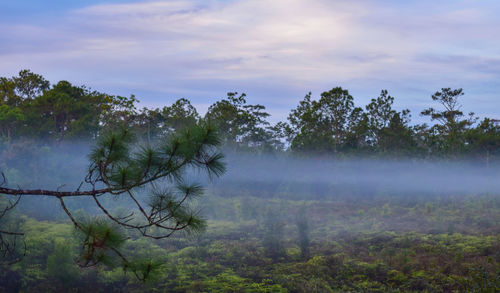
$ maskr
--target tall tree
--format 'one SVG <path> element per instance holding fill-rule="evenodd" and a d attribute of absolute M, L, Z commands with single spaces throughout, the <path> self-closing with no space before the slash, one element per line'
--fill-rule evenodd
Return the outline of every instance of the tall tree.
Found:
<path fill-rule="evenodd" d="M 0 135 L 9 141 L 14 137 L 19 136 L 21 130 L 27 118 L 26 111 L 26 106 L 37 96 L 41 94 L 48 89 L 50 85 L 48 81 L 44 79 L 41 75 L 35 74 L 28 70 L 21 70 L 18 75 L 10 78 L 0 77 L 0 125 L 1 131 Z"/>
<path fill-rule="evenodd" d="M 438 110 L 432 107 L 428 108 L 420 113 L 424 116 L 429 116 L 432 121 L 436 120 L 440 123 L 433 126 L 433 131 L 440 137 L 437 137 L 439 141 L 438 146 L 440 152 L 455 157 L 465 148 L 465 134 L 471 125 L 477 120 L 474 116 L 474 113 L 469 113 L 468 117 L 464 118 L 464 114 L 461 110 L 462 106 L 459 102 L 459 98 L 464 95 L 463 90 L 461 89 L 442 88 L 442 89 L 431 96 L 432 100 L 440 104 L 444 109 L 442 110 Z"/>
<path fill-rule="evenodd" d="M 315 110 L 315 104 L 311 97 L 311 92 L 309 92 L 299 104 L 296 108 L 292 110 L 288 117 L 289 124 L 283 124 L 279 125 L 281 129 L 281 133 L 288 135 L 288 140 L 291 144 L 292 149 L 302 151 L 309 149 L 310 150 L 320 150 L 330 143 L 328 135 L 323 134 L 319 128 L 318 119 L 319 121 L 318 115 Z"/>
<path fill-rule="evenodd" d="M 409 120 L 409 115 L 410 111 L 406 109 L 399 112 L 393 109 L 394 97 L 390 96 L 387 90 L 382 90 L 380 94 L 376 99 L 372 99 L 370 103 L 366 107 L 368 118 L 368 126 L 370 133 L 370 140 L 375 149 L 383 153 L 389 152 L 393 153 L 399 149 L 403 149 L 411 144 L 410 141 L 411 131 L 408 126 Z"/>
<path fill-rule="evenodd" d="M 368 116 L 360 107 L 355 107 L 349 116 L 347 131 L 346 133 L 346 137 L 343 148 L 344 151 L 360 155 L 365 154 L 371 150 L 369 127 L 369 123 Z"/>
<path fill-rule="evenodd" d="M 420 156 L 420 151 L 415 140 L 414 129 L 408 126 L 407 112 L 403 111 L 402 113 L 396 112 L 392 117 L 387 127 L 380 130 L 380 137 L 377 146 L 383 152 L 393 157 L 402 156 Z"/>
<path fill-rule="evenodd" d="M 227 145 L 232 145 L 236 149 L 243 147 L 261 147 L 269 138 L 266 129 L 269 124 L 265 119 L 270 115 L 265 111 L 265 107 L 261 105 L 251 105 L 247 104 L 246 97 L 244 93 L 238 96 L 238 92 L 230 92 L 225 99 L 218 101 L 209 107 L 206 118 L 216 124 L 224 136 L 224 140 Z"/>
<path fill-rule="evenodd" d="M 133 127 L 136 122 L 136 118 L 138 114 L 136 106 L 136 103 L 139 102 L 133 94 L 129 97 L 108 95 L 104 95 L 103 103 L 99 105 L 100 109 L 98 109 L 100 125 L 102 129 L 113 129 L 118 130 L 123 127 L 128 128 Z"/>
<path fill-rule="evenodd" d="M 349 118 L 353 114 L 354 104 L 353 97 L 345 90 L 340 87 L 336 87 L 329 91 L 322 93 L 318 104 L 318 109 L 321 114 L 320 119 L 321 119 L 320 123 L 330 126 L 332 131 L 334 143 L 334 151 L 337 152 L 345 140 L 348 129 Z"/>
<path fill-rule="evenodd" d="M 29 70 L 21 70 L 17 77 L 13 77 L 12 79 L 15 85 L 16 90 L 16 94 L 23 100 L 30 100 L 41 94 L 45 91 L 49 89 L 50 83 L 43 76 L 34 73 Z"/>
<path fill-rule="evenodd" d="M 45 91 L 42 95 L 33 100 L 30 105 L 31 115 L 28 122 L 32 129 L 38 130 L 33 134 L 37 137 L 48 138 L 54 138 L 59 141 L 65 137 L 95 137 L 99 127 L 99 117 L 102 107 L 98 107 L 104 103 L 104 95 L 96 92 L 91 92 L 83 87 L 77 87 L 72 85 L 66 81 L 60 81 L 49 90 Z"/>
<path fill-rule="evenodd" d="M 359 110 L 354 107 L 353 97 L 345 90 L 340 87 L 336 87 L 329 91 L 322 93 L 320 99 L 317 101 L 311 99 L 311 92 L 299 103 L 296 109 L 292 110 L 288 118 L 292 132 L 292 149 L 299 150 L 309 150 L 313 151 L 338 153 L 347 141 L 350 122 L 350 118 L 359 118 Z"/>
<path fill-rule="evenodd" d="M 161 113 L 164 120 L 165 127 L 171 132 L 180 130 L 183 128 L 188 127 L 194 125 L 201 118 L 196 109 L 190 102 L 190 101 L 184 98 L 176 100 L 172 105 L 162 108 Z"/>
<path fill-rule="evenodd" d="M 7 104 L 10 106 L 19 106 L 26 100 L 31 100 L 40 95 L 45 91 L 49 89 L 50 83 L 40 75 L 33 73 L 29 70 L 21 70 L 18 75 L 10 78 L 0 77 L 0 104 Z"/>

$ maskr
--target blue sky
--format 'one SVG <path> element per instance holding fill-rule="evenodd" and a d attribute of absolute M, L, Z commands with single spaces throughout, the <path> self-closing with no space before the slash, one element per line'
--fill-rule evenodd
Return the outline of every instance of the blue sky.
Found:
<path fill-rule="evenodd" d="M 338 85 L 348 89 L 361 107 L 385 89 L 396 98 L 396 108 L 412 110 L 414 122 L 425 122 L 417 113 L 431 104 L 430 94 L 443 87 L 463 88 L 466 94 L 462 100 L 465 112 L 473 111 L 482 117 L 500 118 L 500 1 L 483 0 L 413 1 L 254 0 L 98 1 L 61 1 L 7 1 L 0 1 L 0 76 L 12 76 L 25 67 L 41 74 L 53 82 L 64 79 L 74 83 L 112 94 L 126 95 L 135 94 L 143 106 L 158 107 L 169 104 L 179 97 L 189 98 L 201 112 L 229 91 L 247 92 L 249 103 L 262 103 L 272 115 L 272 121 L 283 120 L 309 90 L 315 96 Z"/>

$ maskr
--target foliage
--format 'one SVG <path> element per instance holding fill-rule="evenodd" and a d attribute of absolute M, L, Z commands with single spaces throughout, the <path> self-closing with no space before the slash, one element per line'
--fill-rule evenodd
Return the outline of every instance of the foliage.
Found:
<path fill-rule="evenodd" d="M 485 118 L 478 125 L 473 113 L 464 114 L 460 101 L 465 92 L 461 89 L 443 88 L 431 96 L 431 100 L 442 108 L 428 107 L 420 113 L 437 124 L 425 124 L 411 125 L 409 109 L 397 110 L 393 107 L 395 99 L 387 90 L 382 90 L 377 98 L 373 98 L 364 108 L 355 105 L 354 97 L 341 87 L 336 87 L 322 93 L 316 101 L 310 92 L 289 114 L 287 121 L 280 121 L 273 125 L 267 120 L 269 116 L 264 105 L 247 103 L 247 95 L 229 91 L 226 97 L 212 104 L 203 119 L 188 99 L 182 98 L 163 108 L 137 110 L 136 105 L 138 101 L 135 96 L 125 97 L 96 92 L 84 86 L 75 86 L 64 80 L 52 85 L 41 76 L 24 69 L 17 76 L 0 78 L 0 141 L 7 145 L 28 139 L 43 139 L 44 143 L 56 144 L 75 139 L 81 139 L 94 142 L 103 134 L 111 130 L 118 131 L 125 127 L 136 134 L 139 140 L 151 144 L 162 136 L 168 135 L 205 120 L 219 128 L 223 145 L 231 152 L 291 152 L 297 154 L 319 154 L 341 159 L 350 156 L 362 156 L 392 158 L 408 157 L 422 159 L 437 158 L 446 159 L 479 158 L 486 164 L 496 162 L 498 157 L 496 142 L 500 136 L 497 119 Z"/>
<path fill-rule="evenodd" d="M 175 292 L 336 292 L 340 291 L 399 292 L 465 292 L 494 292 L 499 289 L 498 274 L 500 267 L 498 225 L 488 227 L 482 224 L 486 218 L 498 223 L 500 203 L 495 196 L 473 196 L 454 199 L 454 205 L 436 197 L 418 200 L 415 206 L 408 205 L 408 201 L 396 197 L 379 201 L 372 199 L 359 200 L 349 199 L 332 202 L 277 200 L 242 197 L 226 198 L 214 196 L 205 199 L 222 204 L 216 206 L 216 213 L 227 220 L 210 220 L 206 233 L 196 237 L 178 234 L 166 242 L 155 243 L 145 238 L 130 239 L 123 248 L 132 257 L 130 270 L 147 271 L 148 266 L 156 267 L 145 285 L 124 274 L 123 268 L 98 266 L 81 270 L 74 262 L 79 250 L 72 238 L 77 236 L 69 223 L 45 222 L 27 218 L 27 256 L 14 265 L 3 265 L 0 271 L 0 290 L 47 291 L 64 291 L 71 287 L 75 290 L 105 292 L 112 289 L 136 292 L 164 291 Z M 269 215 L 265 213 L 252 220 L 244 220 L 244 216 L 231 211 L 238 208 L 233 202 L 251 201 L 256 210 L 269 206 L 282 208 L 283 233 L 281 240 L 287 256 L 275 259 L 266 256 L 266 226 L 261 226 Z M 308 219 L 311 239 L 308 257 L 301 257 L 294 220 L 304 207 L 311 213 Z M 460 213 L 473 215 L 472 220 L 464 221 Z M 392 213 L 388 215 L 383 213 L 386 205 L 391 207 Z M 429 214 L 425 207 L 425 202 L 434 207 Z M 449 223 L 454 223 L 454 232 L 449 232 Z M 483 203 L 488 203 L 488 211 L 483 211 Z M 361 218 L 357 208 L 366 211 Z M 150 263 L 146 256 L 157 261 Z M 437 215 L 441 217 L 439 221 L 433 220 Z"/>

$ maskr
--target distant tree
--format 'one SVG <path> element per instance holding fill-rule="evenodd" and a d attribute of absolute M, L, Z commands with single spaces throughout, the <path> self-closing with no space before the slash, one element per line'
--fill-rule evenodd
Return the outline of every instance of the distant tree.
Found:
<path fill-rule="evenodd" d="M 50 83 L 42 76 L 25 69 L 20 71 L 17 77 L 13 77 L 12 79 L 15 85 L 16 90 L 15 91 L 18 97 L 19 97 L 23 100 L 30 100 L 41 94 L 45 91 L 49 89 Z"/>
<path fill-rule="evenodd" d="M 455 157 L 462 151 L 464 150 L 465 144 L 465 134 L 469 127 L 475 123 L 474 113 L 469 113 L 468 117 L 464 118 L 464 114 L 461 110 L 462 106 L 459 102 L 459 98 L 464 95 L 463 90 L 461 89 L 442 88 L 442 89 L 431 96 L 432 100 L 437 102 L 445 109 L 441 110 L 438 110 L 431 107 L 421 112 L 421 115 L 428 116 L 433 120 L 437 120 L 439 124 L 433 126 L 432 130 L 435 134 L 435 139 L 437 139 L 438 148 L 441 153 L 448 154 Z"/>
<path fill-rule="evenodd" d="M 121 250 L 127 239 L 125 230 L 134 230 L 142 236 L 157 239 L 167 238 L 177 231 L 198 231 L 204 227 L 204 223 L 190 207 L 189 202 L 202 193 L 202 188 L 197 184 L 190 184 L 182 178 L 187 169 L 203 169 L 211 176 L 219 176 L 224 172 L 225 166 L 221 161 L 223 156 L 215 149 L 220 143 L 220 138 L 212 125 L 205 123 L 199 123 L 162 139 L 152 146 L 134 146 L 135 139 L 132 132 L 124 129 L 119 132 L 111 132 L 100 135 L 96 145 L 89 156 L 90 164 L 87 175 L 84 180 L 76 190 L 71 191 L 36 189 L 25 189 L 18 187 L 9 187 L 5 179 L 0 185 L 0 194 L 3 199 L 10 195 L 17 199 L 6 204 L 4 209 L 0 211 L 0 218 L 4 217 L 17 203 L 21 196 L 45 196 L 57 198 L 61 206 L 80 234 L 81 248 L 79 263 L 83 268 L 101 263 L 108 264 L 118 261 L 126 271 L 131 271 L 140 279 L 145 280 L 156 266 L 154 262 L 142 260 L 131 261 Z M 101 217 L 89 218 L 85 219 L 74 216 L 65 203 L 65 198 L 90 197 L 102 213 Z M 117 215 L 110 212 L 103 203 L 102 198 L 110 196 L 117 198 L 127 198 L 136 204 L 137 209 L 128 215 Z M 12 241 L 5 238 L 21 236 L 21 232 L 0 229 L 0 249 L 7 254 L 11 254 Z"/>
<path fill-rule="evenodd" d="M 392 155 L 399 152 L 404 152 L 410 148 L 412 144 L 411 130 L 408 125 L 409 121 L 409 115 L 410 111 L 406 109 L 400 112 L 393 109 L 394 97 L 390 96 L 387 90 L 382 90 L 379 97 L 371 100 L 371 101 L 366 107 L 368 119 L 368 126 L 370 133 L 370 139 L 377 151 L 384 153 L 388 152 Z"/>
<path fill-rule="evenodd" d="M 267 135 L 268 137 L 266 143 L 267 151 L 276 151 L 281 152 L 287 150 L 290 143 L 291 131 L 292 131 L 289 125 L 285 122 L 280 121 L 274 125 L 267 128 Z"/>
<path fill-rule="evenodd" d="M 138 114 L 135 104 L 139 102 L 133 94 L 129 97 L 108 95 L 104 95 L 103 101 L 97 106 L 101 109 L 96 109 L 96 114 L 99 118 L 99 122 L 101 129 L 111 129 L 118 130 L 122 128 L 133 128 L 136 123 L 137 123 L 136 118 Z"/>
<path fill-rule="evenodd" d="M 332 131 L 334 143 L 334 151 L 337 152 L 342 145 L 347 133 L 349 124 L 349 118 L 352 116 L 355 109 L 353 98 L 347 91 L 339 87 L 337 87 L 327 92 L 323 92 L 317 105 L 320 113 L 321 113 L 321 122 L 329 126 Z"/>
<path fill-rule="evenodd" d="M 321 129 L 319 129 L 319 118 L 314 108 L 315 106 L 314 102 L 311 98 L 311 92 L 309 92 L 299 104 L 296 108 L 292 110 L 288 117 L 289 124 L 280 124 L 282 133 L 286 134 L 293 150 L 320 150 L 322 149 L 331 142 L 328 135 L 323 134 Z"/>
<path fill-rule="evenodd" d="M 200 116 L 197 111 L 195 107 L 190 103 L 190 101 L 182 97 L 170 106 L 165 107 L 161 109 L 161 114 L 164 119 L 164 123 L 165 127 L 169 128 L 169 132 L 178 131 L 183 128 L 188 127 L 193 125 L 200 120 Z"/>
<path fill-rule="evenodd" d="M 96 113 L 95 105 L 101 104 L 100 95 L 92 93 L 81 87 L 76 87 L 65 81 L 60 81 L 51 89 L 44 92 L 43 95 L 34 100 L 30 105 L 28 118 L 27 122 L 32 130 L 35 130 L 34 136 L 40 138 L 52 138 L 60 140 L 66 137 L 91 137 L 96 135 L 99 128 L 99 112 Z"/>
<path fill-rule="evenodd" d="M 414 138 L 414 129 L 408 126 L 408 120 L 401 117 L 401 115 L 406 116 L 405 110 L 401 113 L 397 113 L 392 117 L 388 126 L 381 131 L 381 138 L 378 144 L 379 148 L 384 152 L 392 156 L 404 155 L 405 156 L 418 156 L 420 151 Z"/>
<path fill-rule="evenodd" d="M 18 75 L 10 78 L 0 77 L 0 126 L 1 130 L 0 135 L 9 141 L 14 137 L 18 136 L 20 131 L 26 122 L 27 116 L 26 105 L 32 101 L 36 96 L 41 94 L 49 88 L 50 84 L 43 77 L 28 70 L 21 70 Z"/>
<path fill-rule="evenodd" d="M 195 108 L 187 99 L 183 98 L 178 100 L 170 106 L 166 106 L 161 109 L 152 109 L 144 108 L 137 113 L 133 114 L 132 121 L 131 120 L 134 130 L 144 139 L 149 143 L 156 138 L 181 130 L 184 128 L 192 126 L 200 120 L 200 117 Z"/>
<path fill-rule="evenodd" d="M 369 139 L 369 124 L 368 115 L 360 107 L 354 108 L 349 117 L 348 127 L 347 129 L 345 142 L 343 147 L 343 151 L 355 154 L 362 154 L 366 153 L 370 151 L 372 146 Z"/>
<path fill-rule="evenodd" d="M 467 140 L 468 146 L 473 153 L 479 154 L 479 156 L 483 157 L 486 165 L 489 166 L 492 159 L 500 155 L 500 127 L 497 123 L 492 121 L 491 119 L 485 118 L 477 127 L 470 129 L 467 135 Z"/>
<path fill-rule="evenodd" d="M 13 107 L 6 104 L 0 104 L 0 132 L 1 136 L 6 137 L 7 141 L 10 142 L 12 135 L 16 128 L 19 128 L 26 118 L 25 116 L 19 107 Z"/>
<path fill-rule="evenodd" d="M 370 103 L 366 107 L 369 117 L 369 122 L 373 132 L 375 132 L 374 136 L 377 136 L 377 131 L 384 128 L 388 126 L 391 120 L 396 113 L 392 106 L 394 102 L 394 98 L 388 94 L 388 90 L 382 90 L 380 95 L 377 99 L 372 99 Z"/>
<path fill-rule="evenodd" d="M 19 106 L 22 101 L 22 100 L 16 93 L 16 85 L 12 78 L 0 77 L 0 104 L 5 105 L 3 104 L 10 106 Z"/>
<path fill-rule="evenodd" d="M 265 111 L 265 107 L 261 105 L 251 105 L 247 104 L 246 97 L 244 93 L 238 96 L 238 92 L 231 92 L 227 94 L 227 98 L 217 102 L 210 106 L 205 118 L 217 125 L 221 132 L 226 145 L 232 145 L 235 150 L 242 147 L 247 148 L 257 148 L 262 146 L 270 139 L 269 132 L 265 130 L 269 124 L 265 119 L 270 115 Z"/>
<path fill-rule="evenodd" d="M 161 136 L 163 132 L 162 126 L 164 120 L 158 108 L 153 110 L 147 108 L 143 108 L 137 113 L 132 116 L 130 120 L 131 127 L 134 131 L 141 139 L 149 144 L 151 144 L 154 139 Z"/>
<path fill-rule="evenodd" d="M 317 101 L 311 99 L 311 93 L 307 94 L 295 109 L 293 109 L 288 117 L 292 136 L 291 141 L 291 148 L 300 151 L 330 152 L 337 153 L 341 151 L 347 141 L 351 118 L 359 118 L 360 110 L 354 107 L 353 97 L 345 90 L 340 87 L 336 87 L 329 91 L 322 93 L 320 99 Z"/>
<path fill-rule="evenodd" d="M 10 106 L 21 106 L 23 102 L 31 100 L 45 91 L 49 89 L 50 83 L 40 75 L 32 73 L 30 70 L 21 70 L 18 75 L 10 78 L 2 77 L 0 79 L 0 104 L 6 104 Z"/>

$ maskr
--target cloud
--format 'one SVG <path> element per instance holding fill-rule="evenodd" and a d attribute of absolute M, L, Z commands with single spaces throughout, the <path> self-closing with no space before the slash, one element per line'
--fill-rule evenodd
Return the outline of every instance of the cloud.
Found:
<path fill-rule="evenodd" d="M 0 61 L 10 70 L 18 70 L 20 66 L 68 75 L 91 85 L 169 95 L 195 96 L 198 103 L 208 103 L 200 96 L 213 96 L 235 88 L 256 93 L 259 104 L 271 99 L 277 107 L 273 110 L 281 114 L 286 104 L 291 109 L 308 90 L 322 91 L 337 85 L 347 86 L 364 95 L 362 102 L 378 94 L 381 88 L 388 88 L 407 96 L 400 106 L 410 107 L 421 102 L 414 98 L 425 87 L 431 92 L 440 87 L 469 86 L 473 88 L 499 78 L 500 42 L 498 38 L 500 23 L 498 16 L 500 5 L 495 2 L 458 1 L 438 3 L 434 1 L 398 1 L 256 0 L 250 1 L 180 0 L 176 1 L 149 1 L 121 4 L 98 4 L 67 12 L 58 19 L 47 20 L 42 24 L 5 24 L 7 33 L 0 37 Z"/>

